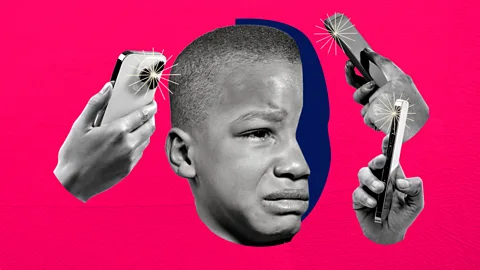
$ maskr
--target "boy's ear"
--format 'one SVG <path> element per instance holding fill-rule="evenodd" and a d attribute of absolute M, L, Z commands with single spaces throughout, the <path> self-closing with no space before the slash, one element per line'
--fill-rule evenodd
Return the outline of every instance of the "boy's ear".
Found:
<path fill-rule="evenodd" d="M 169 162 L 171 167 L 177 175 L 184 178 L 191 179 L 195 177 L 196 175 L 195 165 L 193 159 L 193 147 L 192 149 L 193 142 L 193 138 L 189 134 L 178 128 L 172 128 L 167 136 L 165 148 L 167 156 Z"/>

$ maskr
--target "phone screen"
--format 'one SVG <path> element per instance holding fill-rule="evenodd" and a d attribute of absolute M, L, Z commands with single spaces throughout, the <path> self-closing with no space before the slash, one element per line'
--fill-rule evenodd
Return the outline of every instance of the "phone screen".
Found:
<path fill-rule="evenodd" d="M 387 81 L 381 70 L 367 59 L 362 51 L 366 48 L 371 48 L 365 40 L 346 16 L 338 13 L 324 20 L 326 28 L 332 36 L 367 81 L 374 80 L 379 87 L 386 85 Z"/>

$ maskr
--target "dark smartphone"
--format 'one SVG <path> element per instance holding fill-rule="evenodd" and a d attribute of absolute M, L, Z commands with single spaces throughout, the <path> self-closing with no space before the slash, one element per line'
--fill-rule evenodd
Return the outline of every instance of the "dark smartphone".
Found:
<path fill-rule="evenodd" d="M 378 87 L 385 85 L 388 82 L 383 73 L 375 64 L 370 62 L 363 51 L 366 48 L 371 48 L 351 22 L 344 14 L 337 13 L 323 21 L 324 25 L 334 39 L 354 65 L 360 72 L 364 78 L 368 81 L 374 80 Z"/>
<path fill-rule="evenodd" d="M 404 136 L 409 105 L 408 101 L 397 99 L 394 105 L 394 112 L 392 112 L 392 116 L 390 128 L 389 139 L 386 156 L 386 163 L 382 171 L 381 180 L 385 185 L 384 191 L 377 196 L 377 205 L 375 211 L 375 217 L 374 219 L 375 223 L 382 223 L 390 210 L 394 186 L 394 179 L 391 178 L 395 176 L 395 171 L 399 166 L 400 155 Z"/>

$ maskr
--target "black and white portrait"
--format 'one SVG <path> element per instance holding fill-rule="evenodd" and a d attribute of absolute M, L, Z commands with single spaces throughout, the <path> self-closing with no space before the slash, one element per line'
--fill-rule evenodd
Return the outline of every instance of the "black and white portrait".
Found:
<path fill-rule="evenodd" d="M 296 140 L 296 131 L 302 109 L 302 68 L 299 51 L 294 39 L 278 29 L 261 26 L 245 25 L 219 28 L 200 37 L 187 46 L 177 58 L 172 73 L 181 74 L 177 79 L 177 84 L 170 83 L 171 119 L 172 128 L 166 141 L 166 152 L 172 169 L 180 176 L 188 180 L 194 197 L 198 215 L 213 233 L 229 241 L 245 245 L 266 246 L 289 242 L 300 229 L 302 215 L 308 208 L 308 180 L 310 169 Z"/>

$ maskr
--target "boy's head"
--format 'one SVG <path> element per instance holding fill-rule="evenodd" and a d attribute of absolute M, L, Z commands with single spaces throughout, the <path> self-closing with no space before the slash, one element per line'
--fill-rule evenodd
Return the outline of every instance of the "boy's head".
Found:
<path fill-rule="evenodd" d="M 179 74 L 169 86 L 172 92 L 170 96 L 172 128 L 167 139 L 166 152 L 173 170 L 181 177 L 188 178 L 194 195 L 198 214 L 202 220 L 213 232 L 227 240 L 247 245 L 271 245 L 288 241 L 299 231 L 302 214 L 308 209 L 308 178 L 310 171 L 296 139 L 296 131 L 303 104 L 302 68 L 299 51 L 295 41 L 287 34 L 274 28 L 250 25 L 223 27 L 203 35 L 187 46 L 177 58 L 170 74 Z"/>

